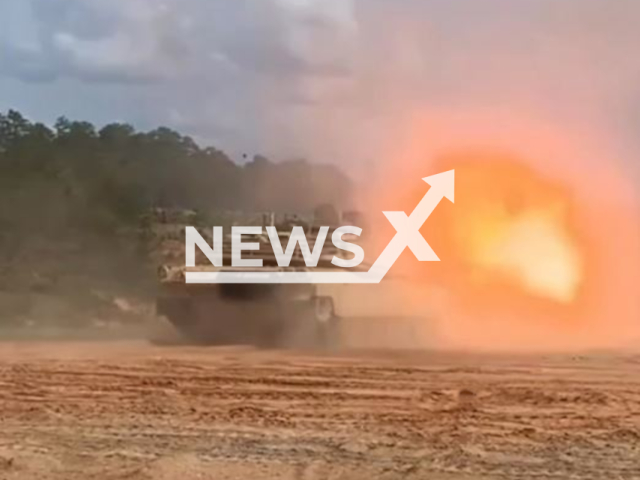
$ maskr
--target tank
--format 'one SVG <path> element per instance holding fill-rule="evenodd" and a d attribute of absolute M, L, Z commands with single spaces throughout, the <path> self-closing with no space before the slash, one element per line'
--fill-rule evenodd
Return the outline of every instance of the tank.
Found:
<path fill-rule="evenodd" d="M 340 322 L 331 296 L 320 294 L 316 285 L 302 284 L 237 284 L 197 285 L 185 283 L 184 250 L 184 226 L 191 225 L 197 215 L 192 212 L 155 211 L 145 222 L 145 234 L 153 259 L 158 265 L 158 292 L 156 307 L 158 315 L 165 317 L 186 340 L 192 343 L 211 345 L 235 345 L 242 344 L 268 348 L 306 347 L 323 348 L 335 344 Z M 278 267 L 266 230 L 263 235 L 247 236 L 244 240 L 260 243 L 260 250 L 243 252 L 243 258 L 262 258 L 263 266 L 259 271 L 308 271 L 298 247 L 288 268 Z M 257 224 L 275 224 L 282 244 L 286 246 L 293 225 L 303 225 L 311 246 L 320 228 L 312 224 L 305 224 L 300 218 L 286 217 L 277 224 L 274 214 L 265 214 Z M 199 270 L 220 271 L 249 270 L 231 268 L 231 253 L 230 228 L 225 228 L 223 267 L 214 268 L 196 247 L 196 262 Z M 327 240 L 317 268 L 323 270 L 338 269 L 331 264 L 332 256 L 342 254 Z M 198 229 L 203 237 L 211 241 L 211 227 Z M 327 236 L 330 240 L 334 225 Z"/>

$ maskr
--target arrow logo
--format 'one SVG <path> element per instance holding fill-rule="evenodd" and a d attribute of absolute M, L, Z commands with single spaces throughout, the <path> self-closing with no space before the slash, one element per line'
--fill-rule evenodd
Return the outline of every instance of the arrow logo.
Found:
<path fill-rule="evenodd" d="M 438 257 L 419 231 L 444 197 L 454 203 L 455 179 L 455 170 L 445 172 L 422 179 L 431 187 L 408 217 L 405 212 L 383 212 L 397 233 L 372 266 L 368 272 L 241 272 L 185 272 L 186 283 L 281 283 L 285 284 L 304 283 L 330 284 L 365 283 L 369 284 L 380 283 L 406 248 L 410 249 L 420 262 L 439 261 Z"/>
<path fill-rule="evenodd" d="M 405 212 L 384 212 L 384 214 L 396 230 L 397 233 L 376 261 L 368 273 L 375 274 L 380 282 L 406 248 L 410 249 L 419 261 L 439 261 L 438 257 L 419 231 L 443 198 L 447 198 L 454 203 L 455 171 L 451 170 L 443 173 L 424 178 L 422 180 L 431 186 L 409 217 Z"/>

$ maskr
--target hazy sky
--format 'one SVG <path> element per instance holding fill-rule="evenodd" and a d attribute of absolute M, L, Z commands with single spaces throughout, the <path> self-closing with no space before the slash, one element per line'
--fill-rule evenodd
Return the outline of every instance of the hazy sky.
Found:
<path fill-rule="evenodd" d="M 60 115 L 97 122 L 126 121 L 146 129 L 163 123 L 234 154 L 262 152 L 280 157 L 306 156 L 316 160 L 363 163 L 375 156 L 379 143 L 389 140 L 409 113 L 459 109 L 486 112 L 512 110 L 565 124 L 588 124 L 602 130 L 632 161 L 640 145 L 640 0 L 1 0 L 0 5 L 0 109 L 17 108 L 32 118 L 50 122 Z"/>

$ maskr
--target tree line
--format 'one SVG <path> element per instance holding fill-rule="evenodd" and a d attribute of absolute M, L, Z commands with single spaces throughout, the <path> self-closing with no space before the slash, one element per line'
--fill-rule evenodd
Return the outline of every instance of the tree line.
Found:
<path fill-rule="evenodd" d="M 132 239 L 140 218 L 152 209 L 190 209 L 214 219 L 217 212 L 271 212 L 310 213 L 317 205 L 330 203 L 339 206 L 347 201 L 350 189 L 349 179 L 335 166 L 313 164 L 303 160 L 275 162 L 259 155 L 244 164 L 238 164 L 218 148 L 200 146 L 192 138 L 165 127 L 141 133 L 129 124 L 115 123 L 99 128 L 88 122 L 60 118 L 51 126 L 29 120 L 14 109 L 0 115 L 0 289 L 16 280 L 19 272 L 29 271 L 30 281 L 39 276 L 49 277 L 61 270 L 89 273 L 93 268 L 98 276 L 124 276 L 132 266 Z M 104 261 L 96 263 L 98 257 Z"/>
<path fill-rule="evenodd" d="M 269 210 L 299 213 L 308 212 L 321 203 L 341 204 L 347 200 L 350 182 L 335 166 L 311 164 L 302 160 L 275 163 L 260 155 L 242 166 L 234 162 L 223 152 L 213 147 L 201 147 L 191 138 L 163 126 L 148 132 L 138 132 L 130 124 L 112 123 L 98 130 L 92 123 L 59 118 L 51 128 L 42 123 L 32 122 L 16 111 L 11 110 L 0 116 L 0 231 L 31 227 L 42 233 L 60 228 L 113 230 L 117 226 L 130 224 L 151 208 L 186 208 L 210 212 L 218 210 L 235 210 L 249 212 Z"/>

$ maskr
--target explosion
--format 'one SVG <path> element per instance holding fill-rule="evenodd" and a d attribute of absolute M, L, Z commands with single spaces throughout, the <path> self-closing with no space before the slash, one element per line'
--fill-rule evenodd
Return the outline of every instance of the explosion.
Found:
<path fill-rule="evenodd" d="M 445 165 L 455 165 L 457 181 L 456 207 L 446 209 L 440 215 L 436 214 L 425 233 L 433 239 L 434 247 L 441 255 L 442 261 L 456 266 L 455 274 L 458 285 L 464 284 L 468 292 L 478 294 L 485 299 L 498 295 L 508 297 L 550 302 L 561 305 L 570 305 L 578 300 L 584 284 L 587 267 L 586 248 L 572 217 L 574 208 L 571 197 L 568 192 L 532 171 L 515 159 L 503 156 L 471 153 L 450 156 L 442 160 Z"/>
<path fill-rule="evenodd" d="M 387 179 L 399 179 L 387 191 L 381 203 L 385 209 L 411 212 L 425 193 L 423 184 L 407 189 L 406 179 L 456 169 L 456 203 L 441 202 L 421 229 L 422 234 L 440 258 L 440 262 L 419 263 L 408 250 L 402 255 L 391 273 L 403 278 L 412 278 L 412 287 L 404 287 L 403 302 L 411 305 L 417 316 L 436 323 L 441 345 L 487 349 L 563 349 L 599 347 L 618 347 L 640 339 L 640 303 L 636 288 L 640 281 L 640 232 L 635 204 L 623 198 L 627 183 L 603 169 L 576 167 L 563 156 L 555 164 L 552 156 L 524 156 L 510 153 L 513 149 L 449 148 L 421 163 L 417 161 L 401 172 L 388 172 Z"/>

